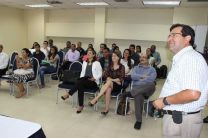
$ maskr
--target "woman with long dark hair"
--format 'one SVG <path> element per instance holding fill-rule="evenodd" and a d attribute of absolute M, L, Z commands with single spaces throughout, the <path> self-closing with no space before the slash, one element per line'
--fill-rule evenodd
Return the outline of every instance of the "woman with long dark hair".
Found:
<path fill-rule="evenodd" d="M 58 50 L 56 46 L 51 46 L 50 51 L 48 55 L 48 59 L 47 64 L 41 64 L 41 66 L 39 70 L 40 79 L 41 83 L 41 87 L 40 85 L 41 88 L 45 87 L 44 76 L 44 74 L 49 73 L 53 73 L 55 72 L 57 67 L 57 63 L 59 59 L 58 53 L 57 55 Z"/>
<path fill-rule="evenodd" d="M 129 49 L 125 49 L 123 53 L 123 56 L 121 60 L 121 64 L 124 65 L 125 69 L 125 75 L 123 87 L 124 92 L 125 90 L 129 85 L 131 83 L 131 79 L 130 72 L 134 65 L 134 61 L 135 60 L 131 59 L 131 51 Z"/>
<path fill-rule="evenodd" d="M 104 73 L 104 77 L 106 78 L 106 82 L 102 87 L 98 96 L 94 98 L 94 99 L 89 102 L 89 105 L 92 106 L 97 103 L 97 102 L 102 95 L 106 96 L 105 97 L 105 107 L 104 111 L 101 112 L 102 115 L 107 115 L 108 111 L 109 111 L 109 107 L 111 96 L 111 92 L 114 91 L 118 92 L 117 91 L 121 90 L 122 86 L 122 82 L 125 75 L 125 69 L 123 65 L 121 64 L 120 63 L 120 59 L 118 53 L 113 52 L 112 55 L 112 62 L 105 72 Z"/>
<path fill-rule="evenodd" d="M 78 96 L 79 106 L 77 110 L 77 113 L 81 113 L 84 107 L 83 102 L 84 104 L 84 90 L 89 89 L 95 89 L 97 88 L 99 83 L 100 83 L 100 79 L 102 76 L 102 68 L 100 64 L 100 62 L 96 61 L 96 56 L 95 51 L 91 50 L 88 50 L 87 52 L 87 56 L 86 61 L 83 61 L 82 70 L 80 75 L 80 79 L 76 82 L 74 86 L 66 95 L 60 97 L 64 100 L 65 100 L 71 96 L 77 91 L 78 91 Z"/>

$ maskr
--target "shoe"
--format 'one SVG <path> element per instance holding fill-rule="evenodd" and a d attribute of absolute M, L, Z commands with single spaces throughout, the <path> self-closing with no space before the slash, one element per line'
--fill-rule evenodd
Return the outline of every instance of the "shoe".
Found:
<path fill-rule="evenodd" d="M 98 102 L 96 101 L 93 105 L 90 101 L 88 104 L 88 105 L 92 107 L 93 106 Z"/>
<path fill-rule="evenodd" d="M 69 98 L 69 95 L 65 96 L 65 95 L 60 97 L 62 98 L 60 99 L 65 100 Z"/>
<path fill-rule="evenodd" d="M 109 111 L 105 111 L 100 113 L 103 115 L 106 116 L 107 115 Z"/>
<path fill-rule="evenodd" d="M 81 113 L 84 107 L 85 106 L 81 106 L 81 108 L 80 106 L 76 112 L 77 114 Z"/>
<path fill-rule="evenodd" d="M 134 128 L 138 130 L 142 127 L 141 126 L 142 122 L 138 122 L 136 121 L 135 125 L 134 123 Z"/>
<path fill-rule="evenodd" d="M 208 123 L 208 115 L 207 117 L 203 119 L 204 124 L 205 123 Z"/>

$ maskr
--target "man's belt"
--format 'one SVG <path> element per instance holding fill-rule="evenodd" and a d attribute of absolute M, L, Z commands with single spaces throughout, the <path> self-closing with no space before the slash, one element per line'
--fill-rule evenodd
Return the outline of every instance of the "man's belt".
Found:
<path fill-rule="evenodd" d="M 185 112 L 181 111 L 182 115 L 195 114 L 200 112 L 200 109 L 199 111 L 193 112 Z M 174 111 L 168 110 L 162 110 L 163 114 L 167 114 L 172 115 L 172 112 Z"/>

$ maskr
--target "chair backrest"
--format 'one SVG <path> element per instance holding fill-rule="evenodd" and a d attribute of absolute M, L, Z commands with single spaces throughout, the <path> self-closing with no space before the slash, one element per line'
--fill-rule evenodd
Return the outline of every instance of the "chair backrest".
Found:
<path fill-rule="evenodd" d="M 9 67 L 8 67 L 9 69 L 14 69 L 13 67 L 15 63 L 16 64 L 15 58 L 16 59 L 16 56 L 19 54 L 17 52 L 14 52 L 11 54 L 10 60 L 9 60 Z M 15 68 L 15 69 L 17 69 Z"/>
<path fill-rule="evenodd" d="M 33 64 L 32 62 L 33 66 L 34 76 L 34 79 L 36 79 L 38 78 L 38 71 L 40 66 L 39 63 L 38 59 L 33 57 L 32 60 Z"/>
<path fill-rule="evenodd" d="M 69 68 L 69 70 L 80 71 L 81 73 L 82 67 L 82 63 L 78 61 L 74 61 L 73 64 L 72 62 Z"/>
<path fill-rule="evenodd" d="M 58 51 L 57 55 L 58 54 L 59 55 L 60 65 L 62 65 L 64 58 L 64 52 L 62 51 Z"/>

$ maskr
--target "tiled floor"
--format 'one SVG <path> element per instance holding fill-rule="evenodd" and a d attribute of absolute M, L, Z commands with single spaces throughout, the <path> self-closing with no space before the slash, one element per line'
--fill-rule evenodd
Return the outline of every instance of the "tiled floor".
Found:
<path fill-rule="evenodd" d="M 112 100 L 110 113 L 105 117 L 101 116 L 100 112 L 102 109 L 102 104 L 100 104 L 97 112 L 92 109 L 86 105 L 83 112 L 80 114 L 76 114 L 76 108 L 73 108 L 71 102 L 70 104 L 71 99 L 65 101 L 59 100 L 58 104 L 55 103 L 56 99 L 57 81 L 50 81 L 44 89 L 38 90 L 36 86 L 30 87 L 30 92 L 29 96 L 19 99 L 14 98 L 13 96 L 9 95 L 9 86 L 6 82 L 2 82 L 0 89 L 0 114 L 2 114 L 17 118 L 34 122 L 41 124 L 45 133 L 48 138 L 161 138 L 162 128 L 162 123 L 161 119 L 153 120 L 155 119 L 150 117 L 146 118 L 144 116 L 141 130 L 135 130 L 133 127 L 135 120 L 134 114 L 126 116 L 115 115 L 114 112 L 115 100 Z M 155 93 L 152 97 L 152 99 L 157 98 L 163 84 L 165 80 L 158 80 L 157 85 L 157 89 Z M 204 124 L 203 129 L 201 133 L 201 138 L 208 138 L 208 124 Z M 64 94 L 64 91 L 59 93 L 59 98 L 60 100 L 60 95 Z M 208 114 L 207 108 L 204 114 L 203 112 L 204 116 Z M 131 108 L 133 111 L 133 101 L 131 104 Z M 85 102 L 86 104 L 89 100 L 87 97 Z"/>

